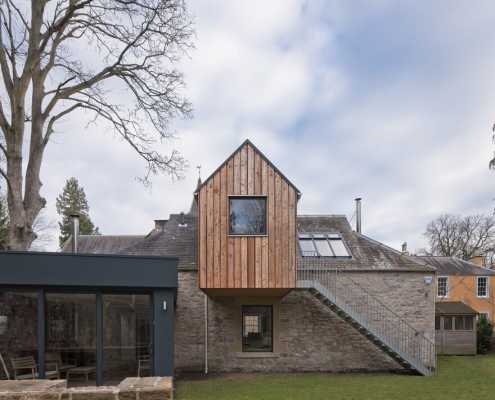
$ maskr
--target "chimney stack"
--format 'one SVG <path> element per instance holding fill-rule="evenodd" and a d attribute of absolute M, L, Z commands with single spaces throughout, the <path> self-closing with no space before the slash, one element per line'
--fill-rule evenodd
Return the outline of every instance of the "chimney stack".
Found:
<path fill-rule="evenodd" d="M 70 216 L 72 224 L 71 232 L 72 242 L 72 253 L 77 253 L 78 251 L 79 228 L 80 217 L 78 214 L 72 214 Z"/>
<path fill-rule="evenodd" d="M 410 254 L 408 252 L 407 246 L 407 242 L 404 242 L 402 245 L 402 250 L 401 248 L 402 254 L 406 255 Z"/>
<path fill-rule="evenodd" d="M 161 219 L 156 219 L 158 220 L 154 220 L 155 224 L 155 230 L 163 232 L 165 228 L 165 226 L 168 221 L 169 220 Z"/>
<path fill-rule="evenodd" d="M 356 231 L 357 233 L 361 233 L 362 231 L 362 224 L 361 205 L 361 200 L 363 200 L 359 197 L 355 199 L 356 207 Z"/>

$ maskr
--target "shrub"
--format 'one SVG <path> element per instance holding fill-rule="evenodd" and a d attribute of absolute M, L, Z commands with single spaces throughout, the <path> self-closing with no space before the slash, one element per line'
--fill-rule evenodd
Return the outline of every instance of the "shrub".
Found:
<path fill-rule="evenodd" d="M 488 320 L 485 315 L 481 314 L 479 318 L 477 325 L 477 352 L 480 354 L 487 354 L 491 347 L 491 341 L 493 326 Z"/>

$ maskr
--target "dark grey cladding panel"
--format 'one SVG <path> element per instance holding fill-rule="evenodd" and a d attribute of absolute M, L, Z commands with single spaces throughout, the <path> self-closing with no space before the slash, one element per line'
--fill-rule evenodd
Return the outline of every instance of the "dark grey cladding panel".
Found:
<path fill-rule="evenodd" d="M 52 253 L 22 252 L 0 252 L 0 286 L 19 285 L 50 286 L 96 287 L 133 288 L 176 288 L 178 284 L 177 273 L 178 258 L 169 257 L 157 257 L 102 255 L 91 255 Z"/>

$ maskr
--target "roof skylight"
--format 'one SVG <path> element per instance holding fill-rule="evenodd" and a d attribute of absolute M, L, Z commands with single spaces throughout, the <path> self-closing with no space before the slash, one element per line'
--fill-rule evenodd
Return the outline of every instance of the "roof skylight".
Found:
<path fill-rule="evenodd" d="M 350 254 L 345 245 L 340 234 L 330 233 L 316 233 L 312 234 L 302 233 L 299 236 L 299 241 L 301 253 L 303 257 L 350 257 Z"/>

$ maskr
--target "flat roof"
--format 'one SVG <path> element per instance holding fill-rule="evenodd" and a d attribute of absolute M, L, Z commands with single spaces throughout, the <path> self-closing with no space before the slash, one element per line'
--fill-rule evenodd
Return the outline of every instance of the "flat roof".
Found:
<path fill-rule="evenodd" d="M 37 286 L 58 287 L 143 288 L 174 288 L 178 286 L 177 270 L 178 258 L 172 257 L 89 254 L 77 254 L 53 252 L 26 252 L 0 252 L 0 286 Z"/>

